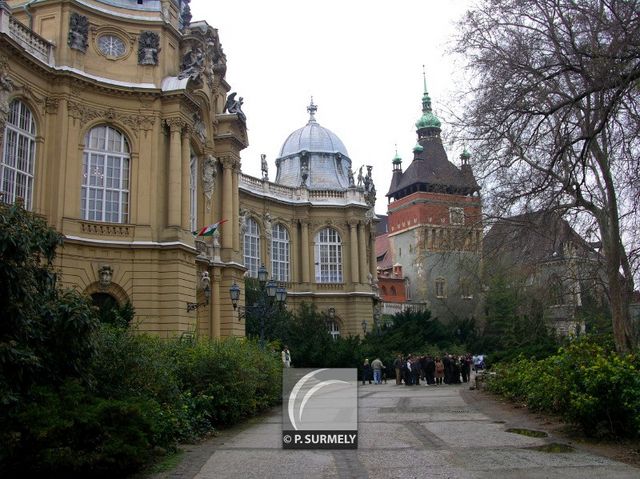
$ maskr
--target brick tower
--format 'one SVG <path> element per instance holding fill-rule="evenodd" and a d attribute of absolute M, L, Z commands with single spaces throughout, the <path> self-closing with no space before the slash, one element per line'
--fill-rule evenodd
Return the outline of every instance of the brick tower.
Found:
<path fill-rule="evenodd" d="M 460 156 L 461 163 L 459 167 L 449 161 L 440 137 L 441 122 L 432 111 L 431 100 L 427 91 L 426 78 L 422 100 L 422 115 L 416 123 L 418 141 L 413 150 L 413 160 L 406 170 L 402 171 L 402 160 L 397 154 L 393 161 L 392 178 L 388 193 L 388 237 L 394 263 L 401 265 L 408 283 L 410 297 L 416 302 L 426 302 L 434 316 L 446 321 L 477 316 L 481 291 L 479 278 L 481 259 L 482 226 L 480 188 L 476 181 L 469 163 L 471 155 L 465 150 Z"/>

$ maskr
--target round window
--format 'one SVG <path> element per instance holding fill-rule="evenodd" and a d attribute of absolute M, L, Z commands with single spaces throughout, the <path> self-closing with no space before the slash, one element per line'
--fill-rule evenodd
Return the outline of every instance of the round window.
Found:
<path fill-rule="evenodd" d="M 105 55 L 111 57 L 119 57 L 124 55 L 126 50 L 125 43 L 119 37 L 109 34 L 99 36 L 98 41 L 98 46 L 101 52 Z"/>

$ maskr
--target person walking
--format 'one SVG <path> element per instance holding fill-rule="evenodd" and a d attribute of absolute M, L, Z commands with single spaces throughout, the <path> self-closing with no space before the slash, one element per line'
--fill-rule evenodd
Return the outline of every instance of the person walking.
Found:
<path fill-rule="evenodd" d="M 382 369 L 385 367 L 381 360 L 377 357 L 376 358 L 371 364 L 371 366 L 373 370 L 374 384 L 381 384 Z"/>
<path fill-rule="evenodd" d="M 291 367 L 291 354 L 288 348 L 289 347 L 285 345 L 283 348 L 281 355 L 282 362 L 284 367 L 287 368 Z"/>
<path fill-rule="evenodd" d="M 363 383 L 363 386 L 368 379 L 369 384 L 371 384 L 371 374 L 372 370 L 368 359 L 367 357 L 364 361 L 362 368 L 362 385 Z"/>

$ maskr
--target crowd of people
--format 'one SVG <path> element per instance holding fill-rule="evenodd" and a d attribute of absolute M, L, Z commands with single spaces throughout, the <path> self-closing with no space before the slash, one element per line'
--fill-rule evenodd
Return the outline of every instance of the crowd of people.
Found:
<path fill-rule="evenodd" d="M 408 386 L 415 385 L 420 385 L 420 380 L 427 385 L 456 384 L 465 383 L 471 381 L 471 371 L 484 368 L 484 355 L 473 356 L 469 354 L 458 356 L 446 353 L 442 357 L 426 355 L 419 356 L 410 354 L 405 357 L 399 354 L 392 363 L 386 366 L 378 357 L 370 363 L 368 358 L 364 360 L 361 370 L 361 376 L 362 384 L 370 383 L 380 384 L 394 377 L 396 385 L 404 384 Z"/>

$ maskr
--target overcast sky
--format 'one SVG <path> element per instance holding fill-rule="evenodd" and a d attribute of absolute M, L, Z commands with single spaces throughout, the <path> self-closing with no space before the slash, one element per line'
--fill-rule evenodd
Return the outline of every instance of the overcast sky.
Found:
<path fill-rule="evenodd" d="M 452 59 L 447 57 L 445 51 L 455 32 L 454 22 L 461 17 L 471 0 L 399 0 L 395 2 L 376 0 L 322 0 L 313 2 L 302 0 L 235 0 L 229 1 L 191 0 L 193 20 L 204 20 L 218 30 L 227 61 L 226 80 L 244 101 L 243 110 L 246 114 L 250 146 L 242 152 L 243 172 L 260 177 L 260 153 L 267 154 L 270 179 L 275 180 L 275 160 L 284 141 L 290 133 L 306 124 L 309 117 L 306 109 L 312 96 L 318 107 L 316 118 L 319 124 L 333 131 L 344 143 L 356 170 L 362 164 L 374 165 L 373 176 L 377 191 L 376 213 L 386 214 L 388 189 L 396 143 L 405 170 L 410 163 L 417 138 L 414 124 L 421 114 L 421 99 L 423 88 L 422 64 L 426 70 L 427 86 L 435 111 L 443 121 L 443 132 L 448 132 L 445 111 L 454 89 L 459 86 Z M 459 151 L 447 148 L 450 160 L 459 165 Z"/>

